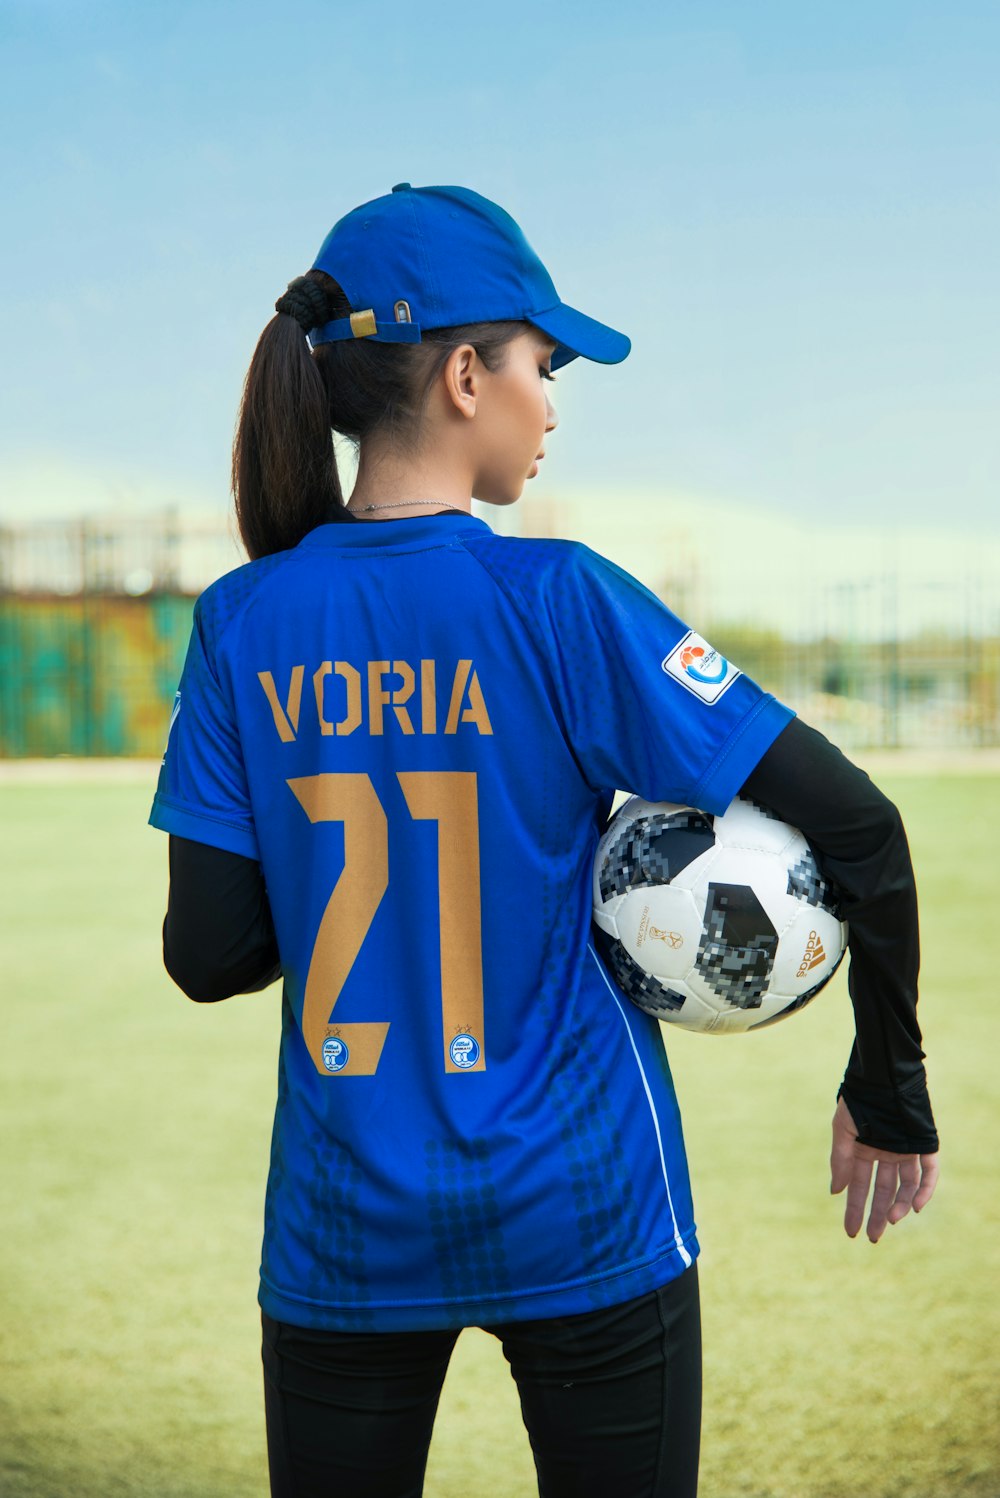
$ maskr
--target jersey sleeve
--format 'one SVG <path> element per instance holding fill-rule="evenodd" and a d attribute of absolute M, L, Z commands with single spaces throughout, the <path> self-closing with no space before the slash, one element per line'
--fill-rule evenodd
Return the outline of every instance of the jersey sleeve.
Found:
<path fill-rule="evenodd" d="M 170 724 L 167 745 L 149 822 L 163 831 L 250 858 L 260 858 L 246 775 L 230 694 L 226 691 L 218 663 L 218 636 L 210 589 L 197 603 L 191 637 Z"/>
<path fill-rule="evenodd" d="M 556 685 L 570 744 L 585 776 L 594 787 L 627 790 L 651 801 L 673 801 L 721 814 L 793 713 L 718 653 L 633 577 L 586 547 L 575 546 L 568 565 L 561 569 L 547 601 Z"/>

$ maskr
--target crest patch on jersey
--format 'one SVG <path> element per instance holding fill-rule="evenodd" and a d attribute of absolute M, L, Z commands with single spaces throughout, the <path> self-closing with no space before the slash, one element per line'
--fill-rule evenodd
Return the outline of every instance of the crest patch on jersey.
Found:
<path fill-rule="evenodd" d="M 742 673 L 694 631 L 689 631 L 661 663 L 662 670 L 707 704 L 715 704 Z"/>
<path fill-rule="evenodd" d="M 322 1059 L 327 1072 L 334 1073 L 342 1071 L 349 1061 L 350 1053 L 346 1043 L 338 1037 L 327 1037 L 324 1041 L 322 1047 Z"/>
<path fill-rule="evenodd" d="M 464 1070 L 472 1068 L 478 1060 L 482 1050 L 477 1040 L 471 1034 L 463 1033 L 453 1037 L 449 1047 L 449 1055 L 454 1065 Z"/>

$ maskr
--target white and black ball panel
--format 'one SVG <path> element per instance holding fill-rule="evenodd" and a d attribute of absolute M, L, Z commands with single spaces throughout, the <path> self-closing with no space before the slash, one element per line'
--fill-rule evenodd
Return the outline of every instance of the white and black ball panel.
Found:
<path fill-rule="evenodd" d="M 613 908 L 595 906 L 593 910 L 593 922 L 598 931 L 610 937 L 617 937 L 617 922 Z"/>
<path fill-rule="evenodd" d="M 754 1030 L 764 1028 L 777 1022 L 800 1010 L 810 1003 L 827 984 L 839 967 L 846 953 L 846 936 L 845 946 L 824 976 L 813 984 L 797 997 L 775 1012 L 762 1019 L 756 1021 L 748 1027 Z"/>
<path fill-rule="evenodd" d="M 787 892 L 812 906 L 822 909 L 835 916 L 839 915 L 838 893 L 831 882 L 820 872 L 814 852 L 802 838 L 804 846 L 801 856 L 791 863 L 788 871 Z"/>
<path fill-rule="evenodd" d="M 805 847 L 805 841 L 798 830 L 781 821 L 756 802 L 742 796 L 734 799 L 721 817 L 714 818 L 720 840 L 730 847 L 744 846 L 764 852 L 783 853 L 795 839 L 800 839 Z"/>
<path fill-rule="evenodd" d="M 621 810 L 628 813 L 613 836 L 602 839 L 595 868 L 596 895 L 604 902 L 638 888 L 671 883 L 697 860 L 715 847 L 715 836 L 711 817 L 690 807 L 666 811 L 633 798 Z"/>
<path fill-rule="evenodd" d="M 843 954 L 846 944 L 847 928 L 834 914 L 822 908 L 799 905 L 794 910 L 794 917 L 783 934 L 773 976 L 774 986 L 780 993 L 797 998 L 814 988 L 818 979 L 828 980 Z"/>
<path fill-rule="evenodd" d="M 664 1019 L 676 1014 L 688 1000 L 688 995 L 679 988 L 662 982 L 639 965 L 621 941 L 600 933 L 598 944 L 616 982 L 626 996 L 646 1013 Z"/>
<path fill-rule="evenodd" d="M 696 963 L 697 978 L 725 1004 L 741 1009 L 759 1008 L 762 997 L 769 985 L 778 945 L 778 932 L 750 883 L 726 883 L 714 878 L 708 884 L 701 937 Z"/>
<path fill-rule="evenodd" d="M 594 866 L 594 917 L 602 950 L 617 980 L 633 1001 L 660 1019 L 708 1033 L 729 1033 L 762 1027 L 807 1005 L 837 967 L 846 944 L 846 928 L 838 917 L 837 893 L 821 875 L 815 856 L 800 832 L 745 798 L 737 798 L 722 816 L 633 797 L 621 808 L 601 839 Z"/>
<path fill-rule="evenodd" d="M 784 857 L 755 847 L 720 845 L 704 883 L 705 888 L 711 883 L 748 887 L 763 906 L 778 935 L 785 929 L 793 917 L 794 904 L 787 899 L 787 864 Z"/>
<path fill-rule="evenodd" d="M 684 979 L 696 961 L 703 928 L 703 921 L 700 904 L 694 892 L 675 883 L 669 886 L 643 887 L 632 896 L 620 899 L 612 934 L 622 941 L 635 960 L 654 976 L 665 981 Z"/>

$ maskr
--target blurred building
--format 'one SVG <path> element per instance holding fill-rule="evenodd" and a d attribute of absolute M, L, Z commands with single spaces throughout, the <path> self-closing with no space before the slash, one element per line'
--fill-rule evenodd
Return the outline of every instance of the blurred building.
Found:
<path fill-rule="evenodd" d="M 169 509 L 155 513 L 111 512 L 62 522 L 49 520 L 0 525 L 0 593 L 9 596 L 64 596 L 104 593 L 110 595 L 139 597 L 153 593 L 196 596 L 208 583 L 245 560 L 233 532 L 221 518 Z"/>
<path fill-rule="evenodd" d="M 189 635 L 194 598 L 208 583 L 243 560 L 233 535 L 220 520 L 166 510 L 154 515 L 108 513 L 63 523 L 40 521 L 0 527 L 0 757 L 159 755 Z"/>
<path fill-rule="evenodd" d="M 569 536 L 586 542 L 632 572 L 725 654 L 844 747 L 968 747 L 1000 744 L 1000 556 L 981 543 L 972 555 L 956 537 L 880 537 L 877 532 L 809 528 L 727 507 L 668 495 L 547 494 L 539 491 L 508 511 L 482 510 L 494 528 L 535 536 Z M 159 756 L 188 638 L 194 599 L 206 585 L 244 559 L 227 519 L 168 510 L 152 514 L 103 514 L 63 524 L 43 521 L 0 527 L 0 756 L 105 755 Z"/>

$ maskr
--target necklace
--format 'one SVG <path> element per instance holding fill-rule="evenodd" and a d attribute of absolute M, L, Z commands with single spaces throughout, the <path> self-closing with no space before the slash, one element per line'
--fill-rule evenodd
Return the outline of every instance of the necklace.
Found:
<path fill-rule="evenodd" d="M 430 499 L 426 501 L 414 501 L 384 504 L 371 504 L 361 507 L 355 513 L 365 514 L 375 511 L 393 510 L 405 508 L 410 508 L 421 505 L 438 504 L 444 508 L 468 515 L 470 512 L 462 507 L 447 502 Z"/>

